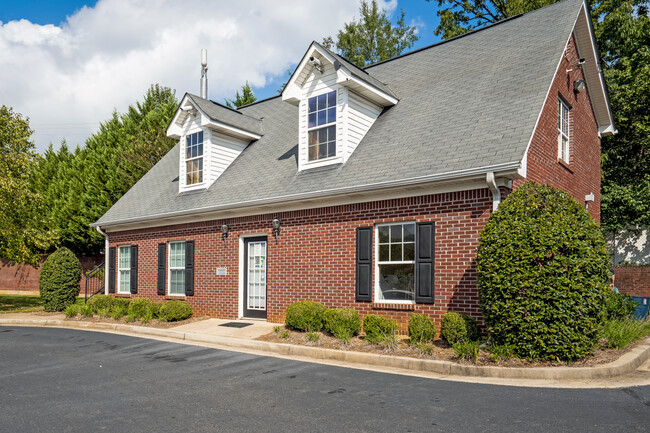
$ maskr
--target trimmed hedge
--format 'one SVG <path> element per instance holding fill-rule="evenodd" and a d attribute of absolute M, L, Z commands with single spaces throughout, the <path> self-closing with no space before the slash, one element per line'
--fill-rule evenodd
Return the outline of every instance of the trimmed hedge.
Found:
<path fill-rule="evenodd" d="M 40 296 L 43 300 L 44 307 L 45 311 L 63 311 L 70 305 L 74 304 L 80 289 L 80 282 L 82 269 L 79 261 L 75 255 L 69 249 L 62 247 L 50 255 L 45 261 L 41 269 L 39 280 L 39 288 Z"/>
<path fill-rule="evenodd" d="M 469 341 L 476 341 L 479 337 L 479 333 L 477 324 L 474 318 L 464 313 L 448 312 L 443 318 L 441 325 L 440 336 L 447 344 L 452 345 L 460 342 Z"/>
<path fill-rule="evenodd" d="M 92 297 L 87 301 L 87 305 L 91 307 L 93 313 L 97 314 L 102 310 L 109 311 L 113 303 L 113 297 L 106 295 L 99 294 Z"/>
<path fill-rule="evenodd" d="M 605 314 L 605 296 L 609 289 L 610 263 L 607 247 L 599 227 L 583 206 L 567 194 L 549 186 L 529 182 L 512 192 L 491 216 L 481 236 L 477 256 L 478 286 L 481 306 L 489 335 L 495 345 L 511 344 L 519 357 L 531 359 L 573 360 L 587 355 L 597 342 Z"/>
<path fill-rule="evenodd" d="M 296 302 L 288 306 L 286 312 L 285 324 L 290 329 L 301 331 L 310 331 L 319 332 L 323 327 L 323 314 L 327 308 L 323 304 L 313 301 L 306 300 Z"/>
<path fill-rule="evenodd" d="M 167 322 L 178 321 L 186 319 L 192 316 L 193 312 L 191 306 L 187 302 L 178 300 L 171 300 L 163 303 L 160 307 L 158 314 L 159 319 Z"/>
<path fill-rule="evenodd" d="M 128 308 L 128 314 L 136 318 L 141 318 L 145 315 L 147 311 L 152 311 L 152 313 L 155 308 L 157 314 L 159 307 L 153 306 L 154 302 L 146 298 L 135 298 L 130 301 Z M 155 314 L 152 314 L 152 318 L 156 316 Z"/>
<path fill-rule="evenodd" d="M 358 313 L 355 309 L 349 308 L 335 308 L 325 310 L 323 314 L 325 330 L 332 335 L 346 342 L 359 333 L 361 329 L 361 325 Z"/>
<path fill-rule="evenodd" d="M 398 328 L 397 322 L 382 316 L 371 314 L 367 314 L 363 320 L 363 327 L 365 334 L 365 340 L 371 343 L 378 343 L 386 340 L 392 337 L 394 337 Z"/>
<path fill-rule="evenodd" d="M 424 314 L 418 313 L 412 313 L 410 316 L 408 328 L 410 343 L 426 343 L 434 339 L 436 332 L 434 323 L 430 317 Z"/>

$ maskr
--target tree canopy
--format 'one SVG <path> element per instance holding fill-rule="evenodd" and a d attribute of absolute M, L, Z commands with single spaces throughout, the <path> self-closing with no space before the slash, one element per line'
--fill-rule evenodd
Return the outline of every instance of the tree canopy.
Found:
<path fill-rule="evenodd" d="M 360 67 L 395 57 L 411 47 L 418 38 L 415 27 L 407 25 L 405 21 L 405 14 L 403 10 L 394 27 L 384 10 L 380 10 L 375 0 L 370 3 L 362 0 L 360 8 L 361 20 L 343 24 L 344 28 L 338 32 L 335 42 L 331 36 L 324 38 L 323 45 L 329 49 L 336 48 L 343 57 Z"/>
<path fill-rule="evenodd" d="M 247 80 L 246 82 L 241 88 L 241 94 L 237 90 L 235 99 L 226 99 L 225 101 L 227 106 L 231 108 L 239 107 L 255 102 L 257 98 Z"/>

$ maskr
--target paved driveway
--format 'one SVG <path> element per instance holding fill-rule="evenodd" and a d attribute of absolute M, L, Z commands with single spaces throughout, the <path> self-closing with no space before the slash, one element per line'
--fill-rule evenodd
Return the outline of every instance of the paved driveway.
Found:
<path fill-rule="evenodd" d="M 0 432 L 237 432 L 260 431 L 281 432 L 358 431 L 379 432 L 435 431 L 458 432 L 629 432 L 650 431 L 650 386 L 616 390 L 549 389 L 505 387 L 442 381 L 335 367 L 95 332 L 48 328 L 0 327 Z"/>

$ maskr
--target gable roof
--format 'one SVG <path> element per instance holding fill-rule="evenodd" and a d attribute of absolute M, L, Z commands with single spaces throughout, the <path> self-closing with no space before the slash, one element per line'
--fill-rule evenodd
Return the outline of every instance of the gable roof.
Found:
<path fill-rule="evenodd" d="M 583 2 L 578 0 L 567 0 L 372 66 L 362 72 L 387 85 L 400 101 L 381 114 L 346 163 L 297 172 L 298 108 L 275 97 L 243 107 L 237 110 L 253 118 L 263 118 L 264 134 L 259 140 L 252 142 L 207 190 L 178 194 L 179 149 L 177 145 L 105 214 L 94 226 L 107 226 L 146 221 L 162 225 L 165 218 L 205 214 L 216 216 L 230 210 L 272 205 L 286 208 L 287 203 L 346 194 L 355 194 L 453 179 L 484 179 L 487 172 L 516 178 L 552 81 Z M 203 99 L 200 104 L 211 104 Z"/>

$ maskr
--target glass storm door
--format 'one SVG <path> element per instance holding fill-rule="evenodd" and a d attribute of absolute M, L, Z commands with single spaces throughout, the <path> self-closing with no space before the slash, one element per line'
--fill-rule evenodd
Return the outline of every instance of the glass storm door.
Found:
<path fill-rule="evenodd" d="M 267 237 L 256 237 L 244 239 L 244 262 L 245 266 L 244 273 L 245 278 L 244 285 L 244 317 L 259 318 L 266 318 L 266 281 Z"/>

